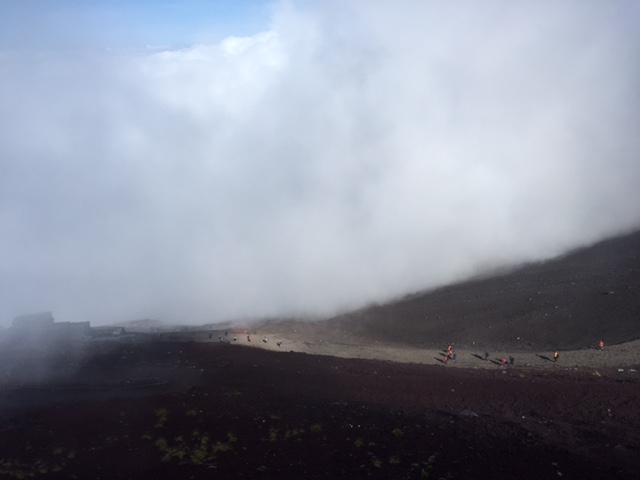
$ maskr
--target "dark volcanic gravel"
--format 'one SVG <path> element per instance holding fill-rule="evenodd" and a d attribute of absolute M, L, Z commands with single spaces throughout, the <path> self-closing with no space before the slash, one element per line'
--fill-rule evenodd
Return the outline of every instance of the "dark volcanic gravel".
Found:
<path fill-rule="evenodd" d="M 386 479 L 585 478 L 636 478 L 640 468 L 640 382 L 636 376 L 604 372 L 599 377 L 585 371 L 450 369 L 431 366 L 275 352 L 216 343 L 168 343 L 124 344 L 95 344 L 73 375 L 37 389 L 4 384 L 0 396 L 0 475 L 4 478 L 374 478 Z"/>

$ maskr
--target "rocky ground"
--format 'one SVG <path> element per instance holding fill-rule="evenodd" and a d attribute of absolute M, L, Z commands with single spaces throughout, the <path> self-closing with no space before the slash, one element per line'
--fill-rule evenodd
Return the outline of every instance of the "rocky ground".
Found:
<path fill-rule="evenodd" d="M 3 365 L 11 364 L 0 389 L 0 478 L 332 478 L 437 479 L 532 478 L 636 478 L 640 468 L 640 377 L 627 362 L 605 362 L 598 351 L 582 352 L 586 358 L 598 358 L 599 365 L 570 366 L 543 361 L 538 365 L 503 368 L 460 351 L 457 367 L 429 360 L 419 363 L 332 356 L 291 351 L 286 343 L 271 352 L 273 336 L 265 345 L 260 334 L 249 343 L 244 336 L 229 343 L 210 340 L 204 333 L 192 335 L 192 341 L 161 341 L 144 336 L 125 342 L 90 343 L 74 349 L 49 350 L 47 358 L 4 352 Z M 324 345 L 343 352 L 351 347 Z"/>

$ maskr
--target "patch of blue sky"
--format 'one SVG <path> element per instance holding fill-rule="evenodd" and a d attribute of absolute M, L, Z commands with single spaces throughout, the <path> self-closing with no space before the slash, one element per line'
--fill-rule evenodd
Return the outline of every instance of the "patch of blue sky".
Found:
<path fill-rule="evenodd" d="M 90 1 L 70 0 L 30 0 L 25 2 L 19 1 L 0 2 L 0 50 L 33 49 L 61 49 L 83 46 L 111 48 L 141 48 L 157 46 L 165 48 L 177 48 L 200 43 L 216 43 L 229 36 L 248 36 L 270 29 L 273 0 L 94 0 Z"/>

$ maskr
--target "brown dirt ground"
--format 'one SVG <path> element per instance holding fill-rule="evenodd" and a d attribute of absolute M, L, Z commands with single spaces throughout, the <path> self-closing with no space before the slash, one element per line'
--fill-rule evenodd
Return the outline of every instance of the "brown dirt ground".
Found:
<path fill-rule="evenodd" d="M 292 351 L 296 340 L 288 340 L 280 347 L 275 346 L 276 337 L 257 331 L 250 344 L 244 336 L 227 344 L 208 340 L 205 332 L 188 336 L 192 341 L 156 341 L 142 335 L 127 343 L 107 342 L 51 349 L 47 355 L 28 355 L 16 349 L 2 358 L 5 369 L 0 389 L 0 478 L 374 478 L 386 479 L 585 478 L 636 478 L 640 468 L 640 377 L 618 362 L 567 367 L 568 351 L 557 365 L 545 360 L 539 365 L 503 368 L 459 351 L 457 369 L 430 359 L 429 351 L 423 364 L 412 350 L 400 362 L 367 358 L 348 358 Z M 351 347 L 324 344 L 330 353 L 349 351 Z M 610 352 L 588 351 L 583 358 L 597 358 Z"/>

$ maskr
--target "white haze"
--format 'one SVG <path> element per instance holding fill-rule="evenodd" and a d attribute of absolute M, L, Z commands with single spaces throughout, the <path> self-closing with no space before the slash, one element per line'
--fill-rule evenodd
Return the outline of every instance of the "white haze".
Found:
<path fill-rule="evenodd" d="M 150 317 L 174 322 L 193 323 L 285 315 L 325 315 L 459 280 L 490 266 L 547 258 L 640 225 L 640 10 L 636 1 L 537 1 L 387 2 L 357 1 L 289 2 L 275 5 L 270 30 L 250 36 L 174 49 L 98 49 L 100 34 L 62 23 L 33 45 L 0 49 L 0 324 L 9 324 L 15 315 L 51 309 L 58 320 L 104 323 Z"/>

